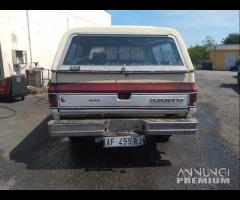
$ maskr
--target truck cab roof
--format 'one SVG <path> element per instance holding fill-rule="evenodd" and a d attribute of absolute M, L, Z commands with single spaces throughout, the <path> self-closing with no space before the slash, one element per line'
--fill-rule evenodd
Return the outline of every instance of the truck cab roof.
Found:
<path fill-rule="evenodd" d="M 75 33 L 87 33 L 102 34 L 100 33 L 109 34 L 145 34 L 150 35 L 148 34 L 157 35 L 173 35 L 178 34 L 176 30 L 171 28 L 164 27 L 144 26 L 104 26 L 106 27 L 101 26 L 98 27 L 82 27 L 69 29 L 65 34 L 67 36 L 68 36 Z"/>
<path fill-rule="evenodd" d="M 189 70 L 193 70 L 193 67 L 190 58 L 188 54 L 187 49 L 181 36 L 175 29 L 165 27 L 143 26 L 111 26 L 101 27 L 82 27 L 69 29 L 69 30 L 65 32 L 56 53 L 54 61 L 53 60 L 52 70 L 57 70 L 58 67 L 60 63 L 61 59 L 64 54 L 63 52 L 66 52 L 69 42 L 73 36 L 78 35 L 134 35 L 161 36 L 166 36 L 173 37 L 182 54 L 184 58 L 185 63 Z"/>

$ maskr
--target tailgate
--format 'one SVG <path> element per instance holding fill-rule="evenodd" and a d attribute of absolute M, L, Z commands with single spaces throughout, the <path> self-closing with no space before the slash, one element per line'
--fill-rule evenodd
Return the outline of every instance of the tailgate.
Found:
<path fill-rule="evenodd" d="M 162 107 L 169 108 L 167 107 L 178 108 L 187 108 L 188 104 L 188 94 L 174 94 L 176 95 L 168 94 L 139 94 L 135 93 L 103 94 L 95 93 L 97 94 L 59 94 L 59 106 L 67 108 L 67 107 L 94 108 L 125 108 L 158 107 Z"/>
<path fill-rule="evenodd" d="M 145 111 L 148 116 L 152 113 L 156 113 L 160 114 L 167 111 L 174 113 L 179 113 L 179 110 L 186 114 L 190 105 L 190 96 L 192 89 L 192 83 L 190 83 L 189 77 L 191 77 L 189 73 L 173 74 L 132 74 L 128 75 L 120 74 L 107 74 L 91 73 L 87 74 L 81 73 L 58 73 L 58 80 L 62 80 L 56 83 L 52 83 L 49 89 L 49 94 L 57 94 L 57 107 L 60 112 L 67 113 L 87 113 L 87 111 L 93 110 L 95 111 L 90 113 L 101 113 L 116 114 L 117 112 L 126 114 L 129 112 L 138 114 L 140 110 Z M 72 80 L 78 81 L 73 83 Z M 140 114 L 143 115 L 143 111 Z"/>

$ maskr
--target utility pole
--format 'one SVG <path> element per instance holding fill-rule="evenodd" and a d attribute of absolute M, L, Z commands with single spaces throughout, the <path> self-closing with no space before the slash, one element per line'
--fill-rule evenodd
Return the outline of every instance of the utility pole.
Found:
<path fill-rule="evenodd" d="M 28 10 L 26 10 L 27 21 L 28 33 L 28 40 L 29 44 L 30 58 L 30 63 L 31 61 L 30 65 L 32 65 L 32 57 L 31 44 L 30 32 L 29 23 L 29 19 Z"/>

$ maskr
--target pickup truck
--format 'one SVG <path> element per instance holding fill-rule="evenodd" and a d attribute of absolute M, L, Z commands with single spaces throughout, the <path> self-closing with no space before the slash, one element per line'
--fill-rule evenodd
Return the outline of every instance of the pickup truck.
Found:
<path fill-rule="evenodd" d="M 104 147 L 134 147 L 146 144 L 150 141 L 167 141 L 171 135 L 195 134 L 197 130 L 198 120 L 192 117 L 192 113 L 196 112 L 197 90 L 194 74 L 194 69 L 183 40 L 179 33 L 171 28 L 128 26 L 112 26 L 108 27 L 88 27 L 76 28 L 68 30 L 63 37 L 58 48 L 53 62 L 51 82 L 48 91 L 50 110 L 53 118 L 48 124 L 49 134 L 54 137 L 67 137 L 72 140 L 90 138 L 96 143 L 102 143 Z"/>

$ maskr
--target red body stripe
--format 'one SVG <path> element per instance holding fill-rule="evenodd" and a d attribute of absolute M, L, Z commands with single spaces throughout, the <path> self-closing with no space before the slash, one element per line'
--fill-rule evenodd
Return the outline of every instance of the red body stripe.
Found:
<path fill-rule="evenodd" d="M 170 83 L 167 82 L 163 83 L 52 83 L 49 88 L 49 93 L 117 93 L 124 93 L 128 92 L 131 93 L 135 92 L 142 93 L 153 93 L 157 92 L 164 93 L 181 93 L 193 91 L 197 90 L 195 83 L 169 82 Z"/>

